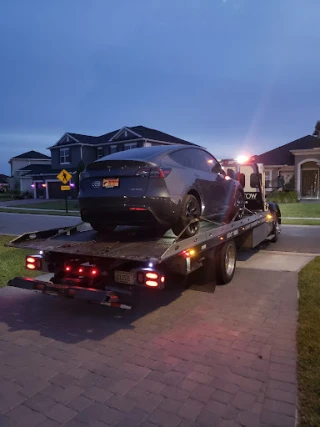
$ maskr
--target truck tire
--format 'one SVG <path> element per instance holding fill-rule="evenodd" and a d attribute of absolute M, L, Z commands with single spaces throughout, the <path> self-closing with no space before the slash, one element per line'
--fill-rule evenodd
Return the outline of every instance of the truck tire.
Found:
<path fill-rule="evenodd" d="M 278 219 L 276 215 L 274 213 L 274 222 L 272 234 L 275 236 L 271 239 L 269 240 L 273 243 L 276 243 L 278 241 L 279 233 L 279 228 L 278 230 L 279 224 Z"/>
<path fill-rule="evenodd" d="M 225 284 L 230 283 L 233 278 L 235 272 L 236 264 L 236 246 L 234 241 L 230 240 L 230 241 L 226 242 L 217 248 L 216 257 L 216 276 L 218 284 Z"/>

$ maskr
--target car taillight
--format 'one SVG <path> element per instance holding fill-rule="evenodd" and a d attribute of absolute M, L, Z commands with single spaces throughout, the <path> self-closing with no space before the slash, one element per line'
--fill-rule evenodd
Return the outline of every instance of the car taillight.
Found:
<path fill-rule="evenodd" d="M 136 173 L 136 176 L 140 177 L 159 178 L 164 178 L 168 176 L 170 174 L 171 170 L 170 168 L 141 168 L 143 169 L 139 169 Z"/>
<path fill-rule="evenodd" d="M 168 176 L 170 174 L 171 170 L 172 169 L 166 168 L 165 169 L 159 168 L 152 168 L 150 172 L 150 178 L 164 178 Z"/>

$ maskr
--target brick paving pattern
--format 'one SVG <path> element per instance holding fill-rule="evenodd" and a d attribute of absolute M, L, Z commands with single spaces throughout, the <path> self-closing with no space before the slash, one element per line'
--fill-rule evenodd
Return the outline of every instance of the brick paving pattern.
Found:
<path fill-rule="evenodd" d="M 75 301 L 58 299 L 8 288 L 0 290 L 0 426 L 47 427 L 103 427 L 107 426 L 180 427 L 195 426 L 240 427 L 295 426 L 297 391 L 296 366 L 297 276 L 292 273 L 239 269 L 232 283 L 223 287 L 218 287 L 214 293 L 189 289 L 183 292 L 147 293 L 144 303 L 132 312 L 124 312 Z"/>

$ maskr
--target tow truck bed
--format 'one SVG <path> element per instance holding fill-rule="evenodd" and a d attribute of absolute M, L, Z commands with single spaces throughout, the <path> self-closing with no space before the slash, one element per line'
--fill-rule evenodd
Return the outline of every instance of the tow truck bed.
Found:
<path fill-rule="evenodd" d="M 82 223 L 73 227 L 68 227 L 24 234 L 11 241 L 8 246 L 46 252 L 83 256 L 134 261 L 146 261 L 151 260 L 160 263 L 166 259 L 196 245 L 207 244 L 207 248 L 214 246 L 224 240 L 240 235 L 266 221 L 267 211 L 246 216 L 241 220 L 228 224 L 223 225 L 216 223 L 203 222 L 199 232 L 195 237 L 179 240 L 170 232 L 160 238 L 148 236 L 148 231 L 135 228 L 124 228 L 105 236 L 94 231 L 86 224 Z"/>

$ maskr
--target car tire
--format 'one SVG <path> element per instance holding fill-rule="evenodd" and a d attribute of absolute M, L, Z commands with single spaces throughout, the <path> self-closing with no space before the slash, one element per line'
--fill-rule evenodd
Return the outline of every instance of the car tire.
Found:
<path fill-rule="evenodd" d="M 159 237 L 159 238 L 164 236 L 168 230 L 168 227 L 166 227 L 159 225 L 157 225 L 149 229 L 149 233 L 151 237 Z"/>
<path fill-rule="evenodd" d="M 115 230 L 117 226 L 113 226 L 107 225 L 99 221 L 90 221 L 90 224 L 93 229 L 94 230 L 99 233 L 110 233 L 114 231 Z"/>
<path fill-rule="evenodd" d="M 173 233 L 178 237 L 182 232 L 184 233 L 180 236 L 184 238 L 192 237 L 197 234 L 200 228 L 200 221 L 198 221 L 189 225 L 190 220 L 199 218 L 201 214 L 201 210 L 200 205 L 196 197 L 191 194 L 187 194 L 183 199 L 181 209 L 181 215 L 178 221 L 172 228 Z"/>

